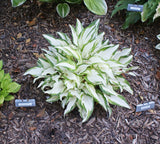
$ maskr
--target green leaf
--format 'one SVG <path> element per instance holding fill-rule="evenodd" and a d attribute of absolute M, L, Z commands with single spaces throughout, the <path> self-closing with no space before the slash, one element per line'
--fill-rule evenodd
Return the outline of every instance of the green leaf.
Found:
<path fill-rule="evenodd" d="M 141 19 L 141 16 L 139 12 L 130 12 L 128 13 L 127 14 L 126 19 L 123 25 L 122 24 L 122 29 L 127 29 L 131 24 L 135 24 L 137 21 Z"/>
<path fill-rule="evenodd" d="M 59 3 L 56 8 L 57 12 L 59 15 L 60 16 L 63 18 L 67 16 L 69 14 L 70 10 L 70 8 L 68 4 L 66 3 Z"/>
<path fill-rule="evenodd" d="M 87 8 L 92 12 L 98 15 L 106 15 L 107 11 L 107 5 L 105 1 L 106 0 L 84 0 L 84 2 Z"/>
<path fill-rule="evenodd" d="M 4 100 L 6 101 L 10 101 L 14 99 L 14 96 L 13 95 L 9 95 L 5 97 Z"/>
<path fill-rule="evenodd" d="M 125 9 L 127 9 L 128 5 L 128 4 L 132 4 L 136 1 L 134 0 L 119 0 L 115 6 L 114 10 L 112 12 L 111 17 L 112 17 L 119 11 Z"/>
<path fill-rule="evenodd" d="M 4 70 L 0 70 L 0 81 L 1 83 L 4 77 Z"/>
<path fill-rule="evenodd" d="M 12 7 L 16 7 L 21 5 L 27 0 L 11 0 L 12 6 Z"/>
<path fill-rule="evenodd" d="M 3 66 L 3 62 L 4 61 L 0 60 L 0 70 L 1 70 Z"/>
<path fill-rule="evenodd" d="M 21 86 L 17 83 L 15 82 L 10 83 L 7 87 L 7 91 L 10 93 L 14 93 L 18 92 Z"/>
<path fill-rule="evenodd" d="M 2 96 L 0 96 L 0 105 L 3 104 L 4 101 L 4 97 Z"/>
<path fill-rule="evenodd" d="M 64 0 L 67 2 L 73 4 L 79 4 L 83 1 L 81 0 Z"/>

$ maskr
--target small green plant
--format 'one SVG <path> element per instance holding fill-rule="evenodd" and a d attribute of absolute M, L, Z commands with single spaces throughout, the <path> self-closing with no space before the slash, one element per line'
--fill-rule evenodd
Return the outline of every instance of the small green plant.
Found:
<path fill-rule="evenodd" d="M 158 44 L 157 44 L 155 48 L 160 50 L 160 43 Z M 160 40 L 160 34 L 156 36 L 158 37 L 157 38 Z"/>
<path fill-rule="evenodd" d="M 21 86 L 17 83 L 16 82 L 12 82 L 12 80 L 9 74 L 10 73 L 5 74 L 3 68 L 2 70 L 3 64 L 2 60 L 0 60 L 0 104 L 1 106 L 4 102 L 5 101 L 9 101 L 14 99 L 14 96 L 9 93 L 17 93 L 19 90 Z"/>
<path fill-rule="evenodd" d="M 131 48 L 125 48 L 121 51 L 117 50 L 120 45 L 109 44 L 108 40 L 103 41 L 104 32 L 99 34 L 98 35 L 99 20 L 95 21 L 86 28 L 83 27 L 79 20 L 77 20 L 76 27 L 70 26 L 72 34 L 72 41 L 65 33 L 57 32 L 61 39 L 55 39 L 53 36 L 46 34 L 43 35 L 46 40 L 50 43 L 49 50 L 44 50 L 46 53 L 44 58 L 39 58 L 37 66 L 30 69 L 26 71 L 24 75 L 30 74 L 35 77 L 34 82 L 39 79 L 41 81 L 37 88 L 41 87 L 43 92 L 50 95 L 50 97 L 46 102 L 52 102 L 60 100 L 62 103 L 62 107 L 65 108 L 64 115 L 65 115 L 71 111 L 77 106 L 84 123 L 90 117 L 93 111 L 94 107 L 94 100 L 98 103 L 107 111 L 111 114 L 111 109 L 108 103 L 115 105 L 130 108 L 125 99 L 122 95 L 116 92 L 116 90 L 120 90 L 121 93 L 124 89 L 133 95 L 133 92 L 129 85 L 129 84 L 121 74 L 126 72 L 130 70 L 133 70 L 137 67 L 127 67 L 132 59 L 132 55 L 129 55 Z M 134 74 L 130 72 L 126 74 Z"/>
<path fill-rule="evenodd" d="M 70 12 L 70 8 L 69 4 L 79 4 L 83 2 L 84 2 L 84 3 L 89 10 L 95 14 L 100 15 L 105 15 L 107 12 L 107 5 L 105 1 L 106 0 L 38 0 L 42 2 L 47 2 L 51 3 L 53 2 L 58 3 L 57 7 L 56 8 L 57 12 L 62 18 L 66 17 L 69 13 Z M 22 5 L 26 0 L 11 0 L 12 6 L 15 7 Z"/>
<path fill-rule="evenodd" d="M 143 22 L 150 21 L 148 22 L 153 22 L 154 20 L 160 16 L 160 0 L 147 0 L 149 1 L 143 0 L 122 0 L 118 1 L 116 5 L 114 10 L 112 11 L 112 15 L 110 16 L 114 16 L 118 11 L 123 10 L 127 10 L 127 9 L 128 4 L 138 4 L 143 5 L 143 12 L 129 12 L 131 11 L 126 12 L 126 19 L 122 27 L 123 29 L 127 29 L 131 24 L 134 24 L 140 20 Z"/>

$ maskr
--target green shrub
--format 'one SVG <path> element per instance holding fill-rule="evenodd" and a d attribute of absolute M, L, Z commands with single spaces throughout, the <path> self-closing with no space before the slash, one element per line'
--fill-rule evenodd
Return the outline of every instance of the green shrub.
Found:
<path fill-rule="evenodd" d="M 126 19 L 122 27 L 124 29 L 128 28 L 131 24 L 135 24 L 137 21 L 141 20 L 143 22 L 147 21 L 152 22 L 158 17 L 160 16 L 160 0 L 147 0 L 149 1 L 143 0 L 121 0 L 119 1 L 118 1 L 116 5 L 114 10 L 112 12 L 112 16 L 116 14 L 118 11 L 122 10 L 126 10 L 128 6 L 128 4 L 138 4 L 143 5 L 143 12 L 133 12 L 127 11 L 126 14 Z"/>
<path fill-rule="evenodd" d="M 94 108 L 94 100 L 98 103 L 107 111 L 111 114 L 111 109 L 108 103 L 115 105 L 122 106 L 127 108 L 131 108 L 130 107 L 123 96 L 116 92 L 118 90 L 122 93 L 124 89 L 133 95 L 133 92 L 129 85 L 129 84 L 121 74 L 127 72 L 127 71 L 136 69 L 136 67 L 127 67 L 132 59 L 132 55 L 129 55 L 131 48 L 125 48 L 121 51 L 117 50 L 120 45 L 109 44 L 108 40 L 103 41 L 104 32 L 99 34 L 98 33 L 99 24 L 99 20 L 95 21 L 86 28 L 83 27 L 79 20 L 77 20 L 76 27 L 70 26 L 72 34 L 72 41 L 65 33 L 57 32 L 61 39 L 55 39 L 53 36 L 45 34 L 43 35 L 46 40 L 50 43 L 49 50 L 44 50 L 46 53 L 44 58 L 39 58 L 37 66 L 30 69 L 26 71 L 25 75 L 30 74 L 35 77 L 34 82 L 39 79 L 41 81 L 37 88 L 41 87 L 43 92 L 50 95 L 50 97 L 46 102 L 52 102 L 60 100 L 62 103 L 62 107 L 65 108 L 64 115 L 65 115 L 71 111 L 77 106 L 84 123 L 90 117 Z M 126 74 L 134 74 L 130 72 Z"/>
<path fill-rule="evenodd" d="M 12 82 L 12 80 L 9 74 L 10 73 L 5 74 L 3 68 L 2 70 L 3 64 L 2 60 L 0 60 L 0 104 L 1 106 L 4 102 L 5 101 L 9 101 L 14 99 L 14 96 L 9 93 L 17 93 L 19 90 L 21 86 L 17 83 L 16 82 Z"/>
<path fill-rule="evenodd" d="M 160 43 L 158 44 L 157 44 L 155 48 L 160 50 Z M 160 40 L 160 34 L 156 36 L 158 37 L 157 38 Z"/>
<path fill-rule="evenodd" d="M 56 8 L 57 12 L 62 18 L 66 17 L 69 13 L 70 12 L 70 8 L 69 4 L 79 4 L 83 2 L 84 2 L 84 3 L 89 10 L 95 14 L 100 15 L 105 15 L 107 12 L 107 5 L 105 1 L 106 0 L 40 0 L 38 1 L 45 2 L 50 2 L 48 3 L 54 2 L 58 3 L 57 7 Z M 13 8 L 14 7 L 16 7 L 21 5 L 27 0 L 11 0 Z"/>

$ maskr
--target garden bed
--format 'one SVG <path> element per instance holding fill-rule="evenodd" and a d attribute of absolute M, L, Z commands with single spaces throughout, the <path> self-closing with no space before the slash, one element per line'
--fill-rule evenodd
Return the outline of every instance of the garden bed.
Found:
<path fill-rule="evenodd" d="M 21 89 L 15 96 L 16 99 L 36 99 L 36 107 L 28 108 L 19 108 L 15 107 L 14 101 L 4 103 L 4 104 L 0 109 L 0 143 L 7 144 L 11 144 L 15 143 L 22 144 L 43 144 L 47 143 L 64 144 L 90 144 L 103 143 L 114 144 L 118 143 L 125 144 L 135 143 L 142 144 L 160 144 L 159 134 L 160 136 L 160 52 L 154 48 L 158 41 L 156 36 L 160 31 L 160 20 L 150 25 L 139 23 L 126 30 L 121 29 L 124 19 L 124 15 L 116 15 L 111 20 L 111 13 L 116 3 L 115 1 L 107 1 L 108 7 L 108 12 L 106 16 L 97 16 L 88 11 L 84 5 L 72 5 L 70 14 L 67 17 L 63 19 L 58 16 L 55 9 L 56 5 L 50 5 L 48 4 L 40 5 L 36 2 L 27 2 L 23 5 L 14 9 L 11 6 L 10 0 L 0 0 L 0 60 L 3 60 L 5 72 L 9 72 L 13 80 L 21 84 Z M 134 72 L 138 75 L 136 77 L 123 75 L 130 82 L 131 86 L 134 91 L 133 95 L 126 92 L 123 93 L 132 109 L 128 109 L 116 106 L 112 106 L 113 111 L 110 118 L 100 105 L 96 104 L 94 111 L 90 119 L 85 123 L 81 123 L 82 120 L 79 115 L 77 109 L 70 113 L 66 117 L 62 116 L 64 111 L 59 102 L 52 103 L 52 104 L 45 102 L 47 95 L 44 95 L 42 91 L 36 88 L 38 83 L 32 85 L 33 79 L 31 76 L 25 76 L 23 75 L 26 70 L 36 65 L 36 62 L 39 57 L 43 57 L 42 48 L 47 48 L 49 44 L 42 36 L 42 34 L 51 34 L 57 37 L 56 32 L 60 31 L 70 35 L 70 31 L 69 24 L 75 25 L 77 18 L 86 26 L 93 21 L 99 18 L 100 20 L 100 32 L 105 32 L 105 39 L 109 39 L 111 44 L 120 44 L 120 48 L 127 47 L 131 47 L 134 58 L 133 59 L 132 64 L 140 68 Z M 147 111 L 135 113 L 136 105 L 154 100 L 155 104 L 155 108 Z"/>

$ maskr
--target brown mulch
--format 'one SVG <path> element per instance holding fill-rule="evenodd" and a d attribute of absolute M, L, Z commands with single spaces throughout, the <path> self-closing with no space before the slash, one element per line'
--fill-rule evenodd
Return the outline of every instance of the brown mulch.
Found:
<path fill-rule="evenodd" d="M 97 16 L 88 11 L 84 5 L 75 5 L 71 6 L 71 11 L 68 17 L 63 19 L 58 16 L 55 10 L 56 5 L 50 5 L 48 4 L 40 5 L 36 2 L 27 1 L 24 5 L 17 8 L 12 8 L 9 0 L 0 0 L 0 59 L 3 59 L 5 72 L 9 72 L 14 81 L 18 82 L 22 85 L 21 90 L 15 96 L 16 99 L 36 99 L 36 107 L 30 108 L 19 108 L 15 107 L 14 101 L 4 103 L 4 104 L 0 109 L 0 144 L 84 144 L 156 144 L 160 144 L 160 52 L 154 48 L 158 42 L 156 35 L 160 33 L 160 20 L 150 25 L 139 23 L 126 30 L 122 30 L 121 26 L 124 20 L 124 14 L 117 15 L 111 19 L 111 12 L 116 2 L 107 0 L 108 6 L 108 12 L 106 16 Z M 48 44 L 42 36 L 42 34 L 50 33 L 57 37 L 56 32 L 59 31 L 64 32 L 70 35 L 69 24 L 75 25 L 76 19 L 77 17 L 85 26 L 99 17 L 101 21 L 100 26 L 100 32 L 105 31 L 105 38 L 110 40 L 111 43 L 116 44 L 120 43 L 120 48 L 127 47 L 132 47 L 132 53 L 134 57 L 132 64 L 139 66 L 139 69 L 134 72 L 138 75 L 136 77 L 126 76 L 126 79 L 130 82 L 131 86 L 134 91 L 134 96 L 124 92 L 123 94 L 127 100 L 131 107 L 131 110 L 116 106 L 112 106 L 112 115 L 109 119 L 107 114 L 102 107 L 96 104 L 92 115 L 88 122 L 82 124 L 78 111 L 76 109 L 65 117 L 63 115 L 63 110 L 59 102 L 51 103 L 45 103 L 46 95 L 43 94 L 41 90 L 36 88 L 37 84 L 32 84 L 33 78 L 30 76 L 23 76 L 24 72 L 35 65 L 38 58 L 43 55 L 42 48 L 47 48 Z M 137 113 L 135 111 L 136 105 L 154 100 L 155 104 L 155 109 Z"/>

